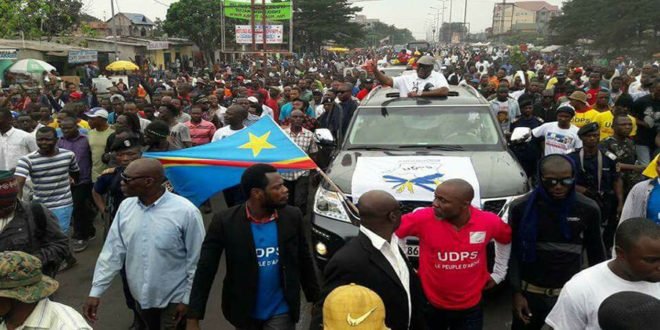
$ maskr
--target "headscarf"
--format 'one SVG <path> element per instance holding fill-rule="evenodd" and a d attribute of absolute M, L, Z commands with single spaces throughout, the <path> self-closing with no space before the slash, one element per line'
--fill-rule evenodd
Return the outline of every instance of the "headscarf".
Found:
<path fill-rule="evenodd" d="M 527 263 L 536 261 L 536 245 L 538 233 L 538 229 L 539 215 L 537 201 L 543 201 L 559 215 L 558 219 L 560 226 L 561 233 L 566 240 L 570 240 L 572 236 L 570 227 L 567 220 L 570 211 L 574 205 L 576 199 L 575 182 L 572 186 L 566 198 L 559 200 L 553 199 L 548 193 L 542 183 L 542 177 L 541 172 L 542 166 L 546 159 L 550 157 L 561 157 L 565 159 L 571 164 L 572 174 L 574 178 L 576 173 L 574 161 L 565 155 L 553 154 L 544 157 L 540 160 L 537 173 L 537 178 L 539 183 L 531 193 L 527 202 L 522 219 L 518 238 L 522 244 L 521 250 L 522 254 L 522 260 Z"/>

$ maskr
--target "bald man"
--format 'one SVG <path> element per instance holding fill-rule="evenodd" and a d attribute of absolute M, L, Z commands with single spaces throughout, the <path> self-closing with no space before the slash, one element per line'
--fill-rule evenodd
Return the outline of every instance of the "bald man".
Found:
<path fill-rule="evenodd" d="M 193 279 L 205 232 L 200 211 L 188 200 L 167 191 L 163 186 L 165 178 L 163 167 L 158 160 L 143 158 L 131 162 L 121 174 L 121 190 L 127 198 L 121 203 L 110 228 L 106 241 L 97 261 L 90 293 L 84 307 L 84 316 L 93 324 L 97 319 L 97 311 L 101 296 L 109 287 L 113 279 L 125 265 L 126 277 L 131 294 L 136 299 L 139 316 L 149 329 L 183 329 L 185 324 L 182 320 L 186 312 Z"/>
<path fill-rule="evenodd" d="M 450 179 L 438 185 L 434 193 L 435 197 L 431 207 L 421 209 L 409 214 L 404 215 L 395 235 L 401 238 L 415 236 L 419 238 L 420 244 L 419 274 L 424 292 L 430 303 L 426 316 L 427 324 L 432 325 L 434 329 L 481 329 L 483 325 L 483 314 L 480 304 L 483 290 L 492 287 L 504 279 L 504 275 L 495 276 L 488 273 L 486 247 L 491 240 L 504 244 L 509 244 L 511 240 L 511 228 L 495 214 L 477 209 L 470 204 L 475 194 L 472 185 L 461 179 Z"/>
<path fill-rule="evenodd" d="M 334 255 L 325 268 L 324 276 L 326 280 L 323 292 L 324 298 L 336 287 L 353 283 L 370 288 L 380 296 L 384 303 L 386 312 L 386 325 L 393 330 L 424 329 L 424 322 L 422 310 L 424 303 L 423 295 L 418 277 L 405 257 L 398 244 L 398 239 L 393 233 L 398 228 L 401 221 L 401 215 L 399 203 L 389 193 L 382 191 L 369 191 L 361 196 L 358 202 L 360 217 L 360 231 L 357 237 L 351 240 Z M 350 316 L 358 318 L 359 314 Z"/>

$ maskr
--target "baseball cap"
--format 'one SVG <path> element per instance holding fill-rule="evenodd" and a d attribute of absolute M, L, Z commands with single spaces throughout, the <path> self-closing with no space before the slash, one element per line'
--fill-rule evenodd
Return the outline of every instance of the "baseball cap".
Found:
<path fill-rule="evenodd" d="M 69 93 L 69 97 L 73 100 L 78 100 L 82 99 L 82 95 L 83 96 L 80 92 L 74 92 L 70 94 Z"/>
<path fill-rule="evenodd" d="M 139 138 L 138 138 L 134 136 L 130 136 L 128 137 L 122 138 L 115 141 L 112 145 L 110 149 L 110 150 L 114 152 L 121 151 L 141 146 Z"/>
<path fill-rule="evenodd" d="M 88 117 L 91 118 L 95 118 L 99 117 L 101 118 L 108 119 L 109 115 L 109 114 L 104 108 L 98 107 L 94 107 L 84 114 Z"/>
<path fill-rule="evenodd" d="M 259 103 L 258 99 L 256 97 L 252 96 L 248 97 L 247 100 L 251 103 Z"/>
<path fill-rule="evenodd" d="M 326 330 L 383 330 L 387 329 L 385 322 L 385 307 L 381 298 L 373 291 L 366 287 L 350 283 L 352 284 L 337 287 L 328 295 L 323 305 L 323 328 Z"/>
<path fill-rule="evenodd" d="M 420 65 L 426 65 L 433 66 L 435 61 L 434 61 L 433 57 L 432 57 L 428 55 L 424 55 L 417 60 L 417 64 Z"/>
<path fill-rule="evenodd" d="M 576 115 L 575 114 L 575 109 L 571 106 L 567 104 L 563 104 L 565 105 L 561 105 L 556 111 L 557 113 L 561 112 L 565 112 L 570 114 L 572 116 Z"/>

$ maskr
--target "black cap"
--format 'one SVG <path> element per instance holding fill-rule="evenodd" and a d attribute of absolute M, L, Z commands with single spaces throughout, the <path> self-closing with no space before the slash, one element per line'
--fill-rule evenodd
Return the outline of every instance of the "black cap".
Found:
<path fill-rule="evenodd" d="M 594 122 L 592 122 L 581 127 L 578 131 L 578 136 L 581 137 L 587 134 L 594 132 L 599 132 L 599 130 L 600 128 L 598 123 Z"/>
<path fill-rule="evenodd" d="M 132 136 L 129 137 L 121 138 L 114 141 L 111 147 L 111 151 L 116 152 L 125 150 L 137 147 L 141 147 L 140 141 L 138 137 Z"/>

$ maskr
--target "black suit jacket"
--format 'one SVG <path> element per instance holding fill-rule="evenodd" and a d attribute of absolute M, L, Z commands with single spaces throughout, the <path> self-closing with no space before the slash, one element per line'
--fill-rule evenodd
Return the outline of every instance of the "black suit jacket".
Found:
<path fill-rule="evenodd" d="M 215 214 L 206 234 L 192 287 L 188 314 L 188 318 L 202 319 L 205 313 L 207 300 L 216 274 L 221 256 L 224 250 L 227 270 L 222 292 L 222 310 L 225 317 L 235 327 L 246 327 L 252 319 L 251 315 L 256 302 L 258 275 L 258 267 L 255 246 L 250 223 L 247 217 L 245 204 L 240 204 Z M 278 211 L 277 225 L 278 229 L 279 259 L 283 291 L 285 299 L 289 306 L 292 319 L 297 323 L 300 313 L 300 291 L 301 285 L 308 301 L 316 301 L 319 296 L 319 282 L 311 250 L 304 232 L 302 213 L 298 208 L 287 206 Z"/>
<path fill-rule="evenodd" d="M 408 300 L 406 292 L 396 273 L 385 257 L 372 244 L 370 240 L 364 233 L 360 232 L 358 236 L 350 241 L 333 256 L 326 266 L 324 273 L 325 281 L 322 294 L 323 300 L 336 287 L 353 283 L 369 288 L 378 294 L 384 302 L 386 313 L 386 325 L 393 330 L 408 330 Z M 410 329 L 425 329 L 425 323 L 423 317 L 423 308 L 425 301 L 418 276 L 407 260 L 410 282 L 411 304 L 412 308 Z M 316 311 L 322 311 L 321 306 L 317 306 Z"/>

